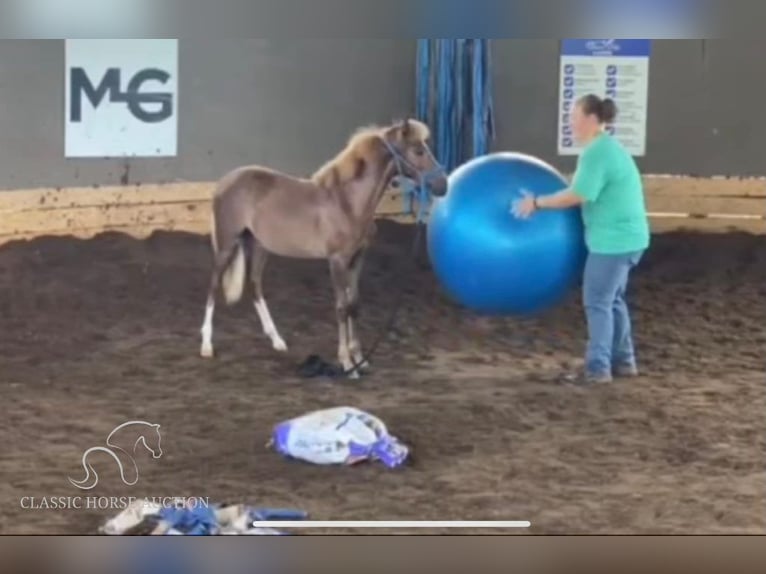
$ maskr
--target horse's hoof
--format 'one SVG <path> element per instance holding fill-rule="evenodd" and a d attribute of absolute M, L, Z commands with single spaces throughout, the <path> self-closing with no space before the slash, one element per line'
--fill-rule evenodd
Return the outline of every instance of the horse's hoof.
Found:
<path fill-rule="evenodd" d="M 284 340 L 280 339 L 274 339 L 272 342 L 274 350 L 278 351 L 279 352 L 285 352 L 289 349 L 288 348 Z"/>
<path fill-rule="evenodd" d="M 349 368 L 355 366 L 358 371 L 363 372 L 370 368 L 370 363 L 364 356 L 360 350 L 354 350 L 351 355 L 352 357 Z"/>
<path fill-rule="evenodd" d="M 343 375 L 344 376 L 349 379 L 359 379 L 361 376 L 360 367 L 350 362 L 348 363 L 342 361 L 340 362 L 341 366 Z"/>
<path fill-rule="evenodd" d="M 214 358 L 215 354 L 213 348 L 208 346 L 203 346 L 200 351 L 200 355 L 202 358 L 209 359 Z"/>

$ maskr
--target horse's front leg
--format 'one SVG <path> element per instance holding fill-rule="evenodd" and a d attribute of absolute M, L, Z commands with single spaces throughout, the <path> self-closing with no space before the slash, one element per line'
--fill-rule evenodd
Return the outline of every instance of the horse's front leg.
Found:
<path fill-rule="evenodd" d="M 366 254 L 366 245 L 355 255 L 351 262 L 349 272 L 349 290 L 348 295 L 349 301 L 348 328 L 349 351 L 354 362 L 361 369 L 365 369 L 369 367 L 369 361 L 364 357 L 359 339 L 356 332 L 355 323 L 359 314 L 359 282 Z"/>
<path fill-rule="evenodd" d="M 350 275 L 349 262 L 346 258 L 334 257 L 330 259 L 330 269 L 336 303 L 336 315 L 338 327 L 338 359 L 343 369 L 348 372 L 350 378 L 359 378 L 359 374 L 353 363 L 349 346 L 349 311 Z"/>

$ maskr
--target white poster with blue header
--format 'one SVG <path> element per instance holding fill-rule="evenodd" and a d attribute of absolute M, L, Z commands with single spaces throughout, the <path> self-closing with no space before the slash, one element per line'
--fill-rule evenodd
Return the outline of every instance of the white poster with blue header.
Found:
<path fill-rule="evenodd" d="M 573 138 L 570 122 L 571 110 L 577 99 L 590 93 L 613 99 L 618 107 L 617 120 L 608 129 L 626 148 L 634 156 L 645 156 L 648 97 L 649 59 L 652 41 L 645 39 L 562 39 L 560 69 L 560 88 L 558 122 L 558 155 L 578 155 L 582 149 Z"/>

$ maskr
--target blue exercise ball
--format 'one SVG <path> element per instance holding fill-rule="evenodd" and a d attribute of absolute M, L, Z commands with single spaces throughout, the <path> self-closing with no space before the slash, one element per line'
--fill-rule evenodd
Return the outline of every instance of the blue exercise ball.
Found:
<path fill-rule="evenodd" d="M 444 197 L 436 198 L 431 210 L 427 237 L 429 257 L 436 275 L 446 292 L 460 304 L 480 314 L 491 315 L 530 315 L 543 311 L 559 303 L 578 282 L 582 272 L 586 255 L 582 222 L 579 208 L 556 210 L 539 210 L 526 220 L 515 217 L 511 211 L 512 202 L 527 192 L 540 196 L 557 192 L 567 187 L 567 181 L 556 169 L 539 159 L 525 154 L 505 152 L 486 155 L 473 159 L 454 170 L 449 178 L 448 192 Z"/>

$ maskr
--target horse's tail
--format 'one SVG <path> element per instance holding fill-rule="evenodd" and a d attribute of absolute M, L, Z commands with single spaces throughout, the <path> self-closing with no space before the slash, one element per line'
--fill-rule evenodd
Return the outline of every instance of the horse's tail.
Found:
<path fill-rule="evenodd" d="M 217 192 L 213 199 L 213 207 L 211 217 L 211 242 L 216 261 L 223 259 L 224 264 L 215 271 L 221 274 L 221 287 L 226 303 L 230 305 L 238 302 L 242 297 L 246 280 L 249 274 L 248 265 L 252 236 L 250 230 L 241 227 L 241 218 L 234 211 L 230 200 L 224 195 Z"/>
<path fill-rule="evenodd" d="M 244 237 L 241 234 L 237 239 L 234 248 L 234 253 L 222 275 L 222 287 L 225 300 L 227 304 L 233 304 L 239 301 L 243 294 L 247 268 L 246 262 Z"/>

